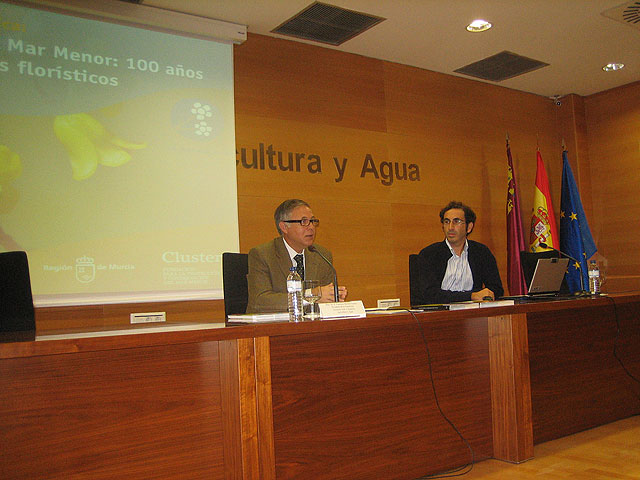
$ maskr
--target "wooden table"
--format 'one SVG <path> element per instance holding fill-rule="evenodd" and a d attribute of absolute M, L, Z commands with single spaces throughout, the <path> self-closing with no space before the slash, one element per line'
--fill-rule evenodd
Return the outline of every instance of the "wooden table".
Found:
<path fill-rule="evenodd" d="M 384 315 L 293 324 L 285 323 L 151 333 L 45 340 L 0 344 L 0 479 L 150 478 L 174 479 L 411 479 L 468 463 L 472 452 L 476 461 L 491 457 L 513 462 L 523 461 L 533 456 L 533 444 L 640 412 L 640 390 L 612 354 L 618 319 L 617 354 L 631 374 L 640 376 L 640 295 L 615 298 L 599 298 L 458 311 Z"/>

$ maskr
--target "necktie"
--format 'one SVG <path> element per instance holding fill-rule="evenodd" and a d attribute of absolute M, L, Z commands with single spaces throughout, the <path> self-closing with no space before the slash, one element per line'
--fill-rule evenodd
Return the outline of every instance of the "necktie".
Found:
<path fill-rule="evenodd" d="M 296 261 L 296 270 L 299 275 L 300 275 L 301 279 L 304 279 L 304 263 L 303 256 L 302 254 L 298 254 L 294 256 L 294 260 Z"/>

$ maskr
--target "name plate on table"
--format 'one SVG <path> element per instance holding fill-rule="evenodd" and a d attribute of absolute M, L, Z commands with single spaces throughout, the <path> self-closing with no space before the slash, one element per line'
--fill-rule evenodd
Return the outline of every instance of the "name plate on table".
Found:
<path fill-rule="evenodd" d="M 326 303 L 317 303 L 320 310 L 320 317 L 324 319 L 330 318 L 351 317 L 365 317 L 366 315 L 365 309 L 362 300 L 357 300 L 357 301 Z"/>

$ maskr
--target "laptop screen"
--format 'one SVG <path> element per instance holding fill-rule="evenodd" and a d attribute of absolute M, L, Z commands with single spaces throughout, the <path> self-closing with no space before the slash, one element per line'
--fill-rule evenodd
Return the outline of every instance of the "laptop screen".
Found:
<path fill-rule="evenodd" d="M 528 289 L 529 294 L 554 293 L 559 293 L 563 279 L 567 269 L 569 259 L 565 258 L 540 258 L 537 262 L 535 270 Z"/>

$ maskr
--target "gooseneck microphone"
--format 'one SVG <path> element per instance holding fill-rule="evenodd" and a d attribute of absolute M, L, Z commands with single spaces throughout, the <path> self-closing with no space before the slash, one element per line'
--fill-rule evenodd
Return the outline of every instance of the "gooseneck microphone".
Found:
<path fill-rule="evenodd" d="M 339 301 L 338 285 L 337 278 L 337 273 L 333 265 L 314 245 L 310 245 L 307 249 L 312 252 L 317 253 L 330 267 L 333 272 L 333 276 L 334 298 L 335 302 Z"/>
<path fill-rule="evenodd" d="M 582 265 L 580 261 L 570 255 L 555 248 L 550 246 L 544 242 L 539 242 L 540 247 L 549 249 L 553 250 L 566 257 L 576 262 L 580 265 Z M 576 293 L 576 295 L 588 295 L 584 288 L 584 282 L 582 270 L 581 269 L 579 277 L 580 277 L 581 291 Z"/>

